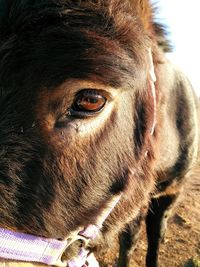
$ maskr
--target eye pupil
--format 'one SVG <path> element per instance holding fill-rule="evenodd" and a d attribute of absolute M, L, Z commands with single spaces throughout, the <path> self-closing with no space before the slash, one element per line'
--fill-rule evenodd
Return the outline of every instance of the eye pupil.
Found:
<path fill-rule="evenodd" d="M 80 105 L 82 103 L 89 103 L 93 104 L 97 103 L 99 99 L 92 97 L 87 97 L 85 98 L 84 98 L 80 100 L 79 101 Z"/>
<path fill-rule="evenodd" d="M 93 104 L 98 102 L 98 99 L 92 98 L 93 97 L 89 98 L 86 98 L 85 101 L 86 101 Z"/>

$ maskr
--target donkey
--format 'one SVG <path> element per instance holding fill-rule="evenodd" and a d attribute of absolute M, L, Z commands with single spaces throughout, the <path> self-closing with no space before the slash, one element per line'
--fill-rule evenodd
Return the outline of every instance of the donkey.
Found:
<path fill-rule="evenodd" d="M 142 219 L 146 222 L 148 245 L 146 267 L 158 267 L 159 245 L 164 235 L 168 215 L 176 202 L 188 174 L 197 163 L 199 155 L 199 102 L 189 82 L 182 72 L 165 58 L 165 54 L 170 47 L 162 27 L 154 22 L 154 12 L 148 0 L 0 0 L 0 266 L 40 266 L 44 264 L 59 266 L 114 266 L 123 267 L 130 266 L 130 256 L 134 250 Z"/>

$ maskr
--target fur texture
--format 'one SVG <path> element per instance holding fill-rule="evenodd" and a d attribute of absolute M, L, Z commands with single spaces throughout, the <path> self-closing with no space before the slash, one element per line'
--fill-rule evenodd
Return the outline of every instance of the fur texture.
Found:
<path fill-rule="evenodd" d="M 162 28 L 153 22 L 152 8 L 147 0 L 91 0 L 81 1 L 59 0 L 13 0 L 5 1 L 1 0 L 0 29 L 0 186 L 0 227 L 52 238 L 64 238 L 73 230 L 95 223 L 113 195 L 122 194 L 121 200 L 105 222 L 100 237 L 91 244 L 91 248 L 95 253 L 102 266 L 109 264 L 104 251 L 113 251 L 114 242 L 119 243 L 115 236 L 120 236 L 119 266 L 128 266 L 131 245 L 126 246 L 124 242 L 123 231 L 131 234 L 137 229 L 135 221 L 146 216 L 142 215 L 147 212 L 147 230 L 149 242 L 149 249 L 147 257 L 147 266 L 156 266 L 160 234 L 154 235 L 148 230 L 151 213 L 147 208 L 156 187 L 158 202 L 160 195 L 166 195 L 171 200 L 162 204 L 164 214 L 175 200 L 185 175 L 195 162 L 197 156 L 198 132 L 198 103 L 186 78 L 166 60 L 163 51 L 167 51 L 169 45 L 164 38 Z M 107 101 L 103 109 L 95 114 L 71 115 L 77 95 L 83 90 L 99 92 Z M 156 87 L 157 123 L 154 135 L 150 134 L 154 118 L 154 102 L 150 86 L 150 65 L 148 51 L 152 52 L 154 66 L 157 78 Z M 163 217 L 156 217 L 159 226 Z M 169 189 L 173 183 L 173 192 Z"/>

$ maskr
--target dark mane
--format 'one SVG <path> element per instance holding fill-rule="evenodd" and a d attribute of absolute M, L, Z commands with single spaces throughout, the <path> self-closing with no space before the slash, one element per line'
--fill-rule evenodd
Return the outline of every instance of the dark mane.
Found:
<path fill-rule="evenodd" d="M 168 36 L 168 33 L 163 24 L 156 22 L 154 22 L 154 29 L 156 36 L 158 45 L 165 53 L 172 52 L 173 48 L 171 43 L 167 36 Z"/>

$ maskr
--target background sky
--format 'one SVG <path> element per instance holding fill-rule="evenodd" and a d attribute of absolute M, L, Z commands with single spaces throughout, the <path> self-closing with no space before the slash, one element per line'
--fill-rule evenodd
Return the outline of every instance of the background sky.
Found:
<path fill-rule="evenodd" d="M 159 8 L 156 17 L 157 19 L 167 25 L 167 29 L 169 33 L 169 37 L 172 42 L 174 52 L 169 54 L 169 58 L 177 65 L 183 70 L 190 80 L 198 95 L 200 96 L 200 0 L 188 0 L 190 1 L 182 0 L 151 0 Z"/>

